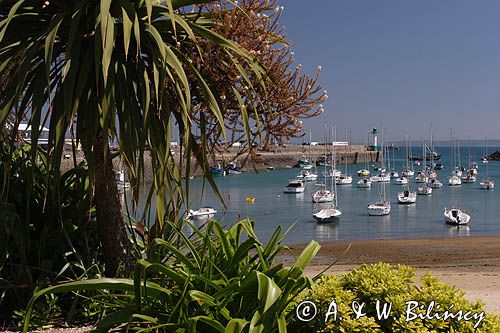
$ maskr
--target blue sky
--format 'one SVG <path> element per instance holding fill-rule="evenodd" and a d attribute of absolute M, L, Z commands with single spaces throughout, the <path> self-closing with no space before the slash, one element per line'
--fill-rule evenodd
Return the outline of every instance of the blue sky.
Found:
<path fill-rule="evenodd" d="M 313 73 L 318 65 L 322 66 L 321 83 L 328 92 L 329 98 L 325 105 L 325 115 L 305 122 L 306 132 L 311 128 L 318 138 L 322 137 L 323 123 L 335 121 L 341 137 L 346 127 L 352 132 L 353 141 L 363 142 L 372 127 L 386 128 L 391 139 L 402 139 L 406 130 L 413 138 L 428 137 L 431 123 L 437 139 L 448 139 L 451 126 L 462 139 L 500 138 L 500 1 L 484 0 L 478 1 L 424 0 L 414 1 L 362 0 L 345 1 L 331 0 L 288 1 L 283 0 L 279 3 L 285 7 L 282 22 L 293 45 L 297 64 L 301 63 L 305 72 Z"/>

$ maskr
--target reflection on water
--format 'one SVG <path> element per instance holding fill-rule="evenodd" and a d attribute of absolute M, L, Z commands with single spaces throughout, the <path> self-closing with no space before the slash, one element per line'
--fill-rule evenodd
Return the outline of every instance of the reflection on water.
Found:
<path fill-rule="evenodd" d="M 339 221 L 334 223 L 328 224 L 315 224 L 316 238 L 316 239 L 331 240 L 339 240 L 338 225 Z"/>
<path fill-rule="evenodd" d="M 470 236 L 470 227 L 466 225 L 462 226 L 458 226 L 446 225 L 447 227 L 449 237 L 450 236 Z"/>

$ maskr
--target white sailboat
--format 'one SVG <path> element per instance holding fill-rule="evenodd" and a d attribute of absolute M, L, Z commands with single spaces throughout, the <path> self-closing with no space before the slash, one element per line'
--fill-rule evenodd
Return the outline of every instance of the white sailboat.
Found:
<path fill-rule="evenodd" d="M 347 170 L 347 148 L 345 151 L 344 160 L 345 170 L 344 168 L 344 173 L 337 177 L 336 180 L 337 185 L 351 185 L 353 180 L 352 176 L 348 175 Z M 346 140 L 347 138 L 347 128 L 346 130 Z"/>
<path fill-rule="evenodd" d="M 368 163 L 367 149 L 368 145 L 367 146 L 367 141 L 365 141 L 364 154 L 364 169 L 361 169 L 357 171 L 357 175 L 360 177 L 369 177 L 370 175 L 370 173 Z M 359 185 L 359 182 L 358 183 Z"/>
<path fill-rule="evenodd" d="M 322 209 L 320 211 L 313 214 L 313 218 L 317 221 L 316 222 L 321 224 L 337 222 L 342 214 L 341 210 L 338 207 L 338 201 L 337 184 L 333 179 L 331 183 L 332 184 L 334 195 L 334 205 L 328 208 Z M 336 151 L 335 146 L 332 142 L 333 160 L 333 167 L 335 170 L 336 164 Z M 336 139 L 336 129 L 334 129 L 333 138 L 335 143 Z"/>
<path fill-rule="evenodd" d="M 427 182 L 429 178 L 425 173 L 428 170 L 424 170 L 423 177 L 426 180 L 422 183 L 424 183 L 424 185 L 417 188 L 417 194 L 420 195 L 431 195 L 433 190 L 432 189 L 431 187 L 427 186 Z M 423 163 L 425 168 L 427 169 L 426 158 L 426 145 L 424 142 L 423 147 Z"/>
<path fill-rule="evenodd" d="M 382 182 L 382 187 L 380 195 L 380 200 L 375 202 L 370 203 L 367 208 L 368 210 L 368 214 L 371 216 L 382 216 L 390 214 L 391 209 L 391 205 L 389 201 L 387 201 L 386 196 L 385 186 L 385 182 Z M 382 152 L 384 151 L 383 144 L 383 140 L 382 143 Z"/>
<path fill-rule="evenodd" d="M 412 152 L 411 139 L 408 139 L 407 134 L 404 135 L 407 137 L 407 142 L 406 142 L 408 149 L 407 147 L 406 158 L 406 166 L 403 170 L 402 172 L 402 176 L 408 178 L 413 177 L 415 173 L 413 167 L 413 163 L 411 163 L 410 158 L 410 157 L 412 154 Z"/>
<path fill-rule="evenodd" d="M 389 158 L 389 163 L 391 164 L 392 162 L 392 166 L 389 166 L 389 171 L 390 169 L 389 175 L 391 179 L 395 179 L 399 178 L 399 174 L 395 169 L 395 148 L 394 144 L 391 144 L 392 155 L 392 159 L 391 161 L 390 155 L 391 155 L 389 151 L 387 154 Z"/>
<path fill-rule="evenodd" d="M 406 179 L 406 183 L 405 190 L 397 194 L 398 202 L 401 204 L 412 204 L 416 202 L 417 196 L 416 192 L 412 192 L 409 183 L 405 177 L 401 177 L 396 180 L 400 180 L 401 178 Z M 407 150 L 406 153 L 408 152 Z"/>
<path fill-rule="evenodd" d="M 449 177 L 448 184 L 451 186 L 457 186 L 461 185 L 461 171 L 457 168 L 455 166 L 455 150 L 453 138 L 453 132 L 451 129 L 451 138 L 452 146 L 451 151 L 452 149 L 452 165 L 451 167 L 453 171 L 451 176 Z"/>
<path fill-rule="evenodd" d="M 477 171 L 473 166 L 471 154 L 471 145 L 470 136 L 469 139 L 469 150 L 468 154 L 469 164 L 469 168 L 464 176 L 463 174 L 461 178 L 461 179 L 463 183 L 475 183 L 477 179 L 476 177 L 477 173 Z"/>
<path fill-rule="evenodd" d="M 444 211 L 444 218 L 446 223 L 456 225 L 463 225 L 467 224 L 470 220 L 470 215 L 457 208 L 453 208 L 449 209 L 445 208 Z"/>
<path fill-rule="evenodd" d="M 318 184 L 321 188 L 313 193 L 312 196 L 312 201 L 315 203 L 319 203 L 332 202 L 334 199 L 334 195 L 333 191 L 328 190 L 327 187 L 326 183 L 327 179 L 326 175 L 324 175 L 324 184 Z M 325 124 L 324 137 L 325 135 L 324 142 L 326 143 L 326 122 Z M 332 170 L 334 169 L 333 164 L 334 164 L 333 159 L 333 154 L 332 157 L 332 167 L 331 165 Z M 324 154 L 326 157 L 326 144 L 324 145 L 325 149 Z"/>
<path fill-rule="evenodd" d="M 458 225 L 463 225 L 467 224 L 470 220 L 470 215 L 466 213 L 459 208 L 454 205 L 454 191 L 452 188 L 451 193 L 451 208 L 449 209 L 445 207 L 443 212 L 445 223 L 449 224 Z"/>
<path fill-rule="evenodd" d="M 480 187 L 481 189 L 490 190 L 494 189 L 494 185 L 495 185 L 494 181 L 488 176 L 488 164 L 490 163 L 483 163 L 483 164 L 485 167 L 485 177 L 480 183 Z M 486 141 L 485 144 L 485 159 L 487 156 L 487 150 Z"/>

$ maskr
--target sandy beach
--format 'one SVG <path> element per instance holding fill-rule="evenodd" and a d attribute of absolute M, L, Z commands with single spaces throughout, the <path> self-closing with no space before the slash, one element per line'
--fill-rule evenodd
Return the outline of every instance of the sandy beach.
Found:
<path fill-rule="evenodd" d="M 479 298 L 485 303 L 486 310 L 493 313 L 500 314 L 500 237 L 456 237 L 449 238 L 404 239 L 392 240 L 366 240 L 347 242 L 323 243 L 320 251 L 305 273 L 309 276 L 313 276 L 323 270 L 333 262 L 338 259 L 336 264 L 328 270 L 326 274 L 344 274 L 350 270 L 364 263 L 370 263 L 385 262 L 393 264 L 404 264 L 416 268 L 416 280 L 428 271 L 445 283 L 455 286 L 465 292 L 468 299 L 473 301 Z M 294 254 L 300 253 L 304 245 L 290 247 Z M 351 243 L 351 247 L 346 254 L 342 256 L 343 252 Z"/>

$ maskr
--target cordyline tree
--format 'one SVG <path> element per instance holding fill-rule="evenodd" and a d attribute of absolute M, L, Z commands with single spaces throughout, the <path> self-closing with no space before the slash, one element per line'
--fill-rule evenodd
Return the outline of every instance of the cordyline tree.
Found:
<path fill-rule="evenodd" d="M 1 0 L 0 5 L 0 77 L 5 78 L 0 106 L 0 124 L 2 128 L 10 115 L 17 119 L 28 119 L 32 127 L 32 142 L 37 143 L 41 124 L 50 128 L 49 151 L 53 171 L 58 172 L 67 132 L 81 143 L 89 168 L 106 276 L 113 276 L 128 259 L 128 243 L 109 146 L 109 141 L 118 140 L 120 156 L 133 186 L 134 200 L 138 200 L 139 190 L 144 174 L 144 159 L 146 147 L 150 149 L 151 166 L 154 179 L 147 200 L 147 207 L 154 202 L 156 207 L 156 222 L 149 229 L 149 237 L 168 237 L 165 219 L 176 220 L 189 196 L 189 160 L 193 157 L 206 171 L 209 162 L 207 153 L 214 144 L 213 133 L 218 132 L 223 141 L 227 128 L 252 142 L 257 134 L 254 127 L 271 120 L 279 125 L 281 119 L 272 115 L 277 109 L 266 97 L 279 77 L 272 79 L 261 58 L 249 51 L 251 45 L 245 45 L 223 33 L 223 12 L 237 10 L 231 6 L 215 11 L 201 5 L 213 1 L 175 0 L 164 1 L 144 0 Z M 175 125 L 182 139 L 185 181 L 181 179 L 181 170 L 175 163 L 170 147 L 171 132 Z M 208 66 L 215 66 L 232 77 L 221 91 L 217 85 L 219 80 L 205 71 Z M 201 125 L 202 135 L 194 135 L 195 129 Z M 205 175 L 217 192 L 209 173 Z M 12 62 L 21 54 L 21 60 Z"/>
<path fill-rule="evenodd" d="M 279 22 L 283 11 L 276 0 L 242 0 L 236 5 L 222 1 L 218 1 L 207 6 L 209 13 L 216 23 L 213 31 L 245 48 L 263 64 L 266 76 L 272 81 L 268 85 L 259 85 L 261 78 L 258 73 L 250 72 L 245 76 L 240 74 L 238 57 L 227 53 L 223 49 L 205 41 L 200 41 L 204 57 L 196 59 L 196 65 L 220 100 L 225 110 L 225 127 L 229 134 L 225 146 L 217 145 L 221 140 L 220 125 L 213 116 L 205 112 L 197 112 L 193 117 L 199 127 L 203 127 L 215 151 L 221 151 L 235 142 L 245 142 L 238 154 L 250 152 L 250 157 L 257 158 L 251 147 L 258 143 L 266 150 L 272 143 L 281 144 L 290 139 L 303 135 L 301 119 L 311 118 L 324 112 L 321 103 L 328 97 L 318 83 L 320 69 L 319 65 L 316 75 L 312 77 L 301 73 L 301 64 L 295 66 L 294 55 Z M 207 111 L 205 104 L 198 105 L 195 100 L 194 105 L 202 111 Z"/>

